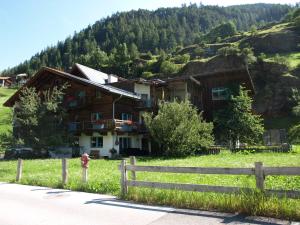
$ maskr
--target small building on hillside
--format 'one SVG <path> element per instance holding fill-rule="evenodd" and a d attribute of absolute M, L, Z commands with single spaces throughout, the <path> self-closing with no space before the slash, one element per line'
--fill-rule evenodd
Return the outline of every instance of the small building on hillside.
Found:
<path fill-rule="evenodd" d="M 12 85 L 12 78 L 10 77 L 0 77 L 0 87 L 8 87 Z"/>
<path fill-rule="evenodd" d="M 35 75 L 28 80 L 24 87 L 35 87 L 39 92 L 48 89 L 68 83 L 69 85 L 66 91 L 63 103 L 68 113 L 68 119 L 64 121 L 66 129 L 77 138 L 76 142 L 83 151 L 98 157 L 111 157 L 111 152 L 116 151 L 118 155 L 134 151 L 151 152 L 151 144 L 147 130 L 142 116 L 145 111 L 157 113 L 158 108 L 159 101 L 168 101 L 189 99 L 200 111 L 204 111 L 204 118 L 208 120 L 212 120 L 213 111 L 224 107 L 229 96 L 228 91 L 230 85 L 237 85 L 242 84 L 249 89 L 253 90 L 252 82 L 247 69 L 231 70 L 221 72 L 207 73 L 201 73 L 166 79 L 162 80 L 158 79 L 149 80 L 141 79 L 125 79 L 118 76 L 106 74 L 79 64 L 75 64 L 69 73 L 46 67 L 41 68 Z M 23 87 L 21 87 L 15 94 L 4 103 L 5 106 L 12 107 L 18 102 L 20 93 Z M 18 128 L 16 123 L 14 129 L 17 134 Z"/>
<path fill-rule="evenodd" d="M 16 75 L 16 83 L 19 85 L 17 86 L 21 86 L 23 85 L 27 82 L 29 78 L 27 74 L 24 73 Z"/>

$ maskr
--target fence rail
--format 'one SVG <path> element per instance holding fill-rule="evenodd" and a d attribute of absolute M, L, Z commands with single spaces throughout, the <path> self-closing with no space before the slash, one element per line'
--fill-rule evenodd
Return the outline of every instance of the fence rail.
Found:
<path fill-rule="evenodd" d="M 209 174 L 232 175 L 254 175 L 256 180 L 256 189 L 262 191 L 265 195 L 270 196 L 275 195 L 279 197 L 300 198 L 300 191 L 292 190 L 275 190 L 265 189 L 264 185 L 265 179 L 267 175 L 277 175 L 296 176 L 300 176 L 300 167 L 263 167 L 263 162 L 256 162 L 253 168 L 229 168 L 207 167 L 177 167 L 155 166 L 137 166 L 135 157 L 130 157 L 130 165 L 126 165 L 126 160 L 122 160 L 120 167 L 121 175 L 121 189 L 122 195 L 126 195 L 128 191 L 128 187 L 143 187 L 165 189 L 172 189 L 188 191 L 203 192 L 232 193 L 238 194 L 239 193 L 246 193 L 256 190 L 253 188 L 236 187 L 224 186 L 218 186 L 194 184 L 170 183 L 166 183 L 146 181 L 140 181 L 136 180 L 136 172 L 149 172 L 172 173 Z M 128 179 L 127 171 L 131 171 L 131 180 Z"/>

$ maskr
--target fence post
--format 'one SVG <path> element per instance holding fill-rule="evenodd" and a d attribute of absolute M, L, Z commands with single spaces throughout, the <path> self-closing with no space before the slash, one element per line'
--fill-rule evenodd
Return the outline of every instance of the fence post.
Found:
<path fill-rule="evenodd" d="M 68 181 L 68 176 L 67 163 L 67 159 L 63 158 L 62 161 L 62 181 L 63 185 L 66 185 Z"/>
<path fill-rule="evenodd" d="M 22 176 L 22 170 L 23 164 L 23 160 L 19 158 L 18 161 L 17 166 L 17 170 L 16 181 L 19 182 L 21 180 Z"/>
<path fill-rule="evenodd" d="M 264 191 L 264 174 L 263 163 L 261 162 L 255 162 L 255 170 L 256 184 L 256 188 L 257 188 L 262 191 Z"/>
<path fill-rule="evenodd" d="M 130 156 L 130 165 L 135 166 L 136 164 L 136 157 L 134 156 Z M 136 180 L 136 172 L 135 171 L 131 171 L 131 178 L 132 180 Z"/>
<path fill-rule="evenodd" d="M 88 179 L 88 168 L 84 167 L 82 167 L 82 179 L 83 183 L 87 183 Z"/>
<path fill-rule="evenodd" d="M 126 165 L 126 161 L 124 158 L 121 162 L 120 168 L 121 174 L 121 181 L 120 179 L 121 187 L 121 195 L 124 196 L 126 195 L 128 191 L 127 186 L 127 176 Z"/>

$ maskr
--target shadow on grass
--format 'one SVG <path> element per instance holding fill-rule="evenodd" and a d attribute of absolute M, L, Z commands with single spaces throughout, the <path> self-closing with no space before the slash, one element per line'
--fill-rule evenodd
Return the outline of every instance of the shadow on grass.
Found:
<path fill-rule="evenodd" d="M 278 223 L 271 222 L 266 217 L 265 219 L 259 218 L 249 218 L 246 216 L 239 214 L 231 214 L 215 212 L 203 211 L 189 210 L 170 208 L 158 206 L 150 206 L 139 204 L 124 201 L 116 199 L 106 198 L 102 198 L 100 199 L 96 199 L 88 201 L 83 204 L 97 204 L 109 206 L 141 210 L 155 212 L 163 212 L 173 214 L 177 214 L 190 216 L 203 217 L 222 219 L 222 223 L 226 224 L 237 223 L 247 223 L 261 225 L 278 225 Z"/>

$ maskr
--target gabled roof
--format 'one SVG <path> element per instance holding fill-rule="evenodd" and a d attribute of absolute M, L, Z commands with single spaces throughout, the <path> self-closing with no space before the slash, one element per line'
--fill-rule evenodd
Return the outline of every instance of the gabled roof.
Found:
<path fill-rule="evenodd" d="M 12 106 L 12 102 L 17 98 L 21 91 L 24 87 L 30 87 L 38 78 L 44 74 L 44 72 L 48 72 L 77 82 L 87 85 L 90 85 L 98 88 L 104 91 L 105 92 L 123 96 L 126 97 L 138 100 L 142 99 L 141 98 L 140 96 L 132 92 L 127 91 L 109 85 L 105 85 L 89 80 L 76 76 L 73 75 L 62 71 L 47 67 L 43 67 L 22 87 L 13 95 L 2 105 L 7 106 Z"/>
<path fill-rule="evenodd" d="M 72 71 L 76 69 L 75 68 L 79 70 L 81 74 L 89 80 L 97 83 L 104 84 L 106 83 L 105 80 L 108 80 L 109 76 L 111 76 L 113 79 L 114 77 L 117 82 L 118 78 L 118 77 L 114 75 L 110 75 L 83 65 L 76 63 L 75 63 L 72 69 L 71 73 L 72 75 Z"/>

